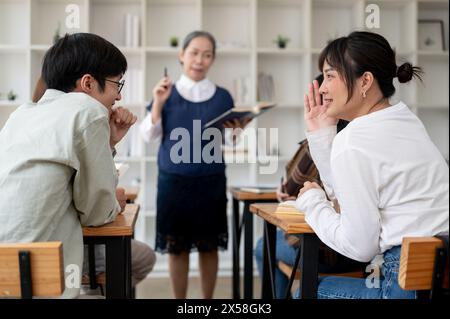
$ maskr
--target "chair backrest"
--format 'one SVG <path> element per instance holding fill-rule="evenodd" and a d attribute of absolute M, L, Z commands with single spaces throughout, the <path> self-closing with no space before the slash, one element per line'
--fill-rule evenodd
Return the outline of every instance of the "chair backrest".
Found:
<path fill-rule="evenodd" d="M 435 267 L 436 250 L 443 247 L 444 245 L 441 239 L 434 237 L 404 237 L 402 243 L 398 281 L 401 288 L 405 290 L 429 290 L 432 288 L 433 274 Z M 446 256 L 447 260 L 446 259 L 445 271 L 443 281 L 443 288 L 449 289 L 449 273 L 448 256 Z"/>
<path fill-rule="evenodd" d="M 64 290 L 64 274 L 62 242 L 36 242 L 34 243 L 0 243 L 0 297 L 11 297 L 11 298 L 36 296 L 43 297 L 60 296 Z M 18 261 L 20 256 L 21 262 Z"/>

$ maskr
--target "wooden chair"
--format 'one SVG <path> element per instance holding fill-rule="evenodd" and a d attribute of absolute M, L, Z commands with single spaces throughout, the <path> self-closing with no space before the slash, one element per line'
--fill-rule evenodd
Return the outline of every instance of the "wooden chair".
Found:
<path fill-rule="evenodd" d="M 448 298 L 449 281 L 448 244 L 448 234 L 442 239 L 435 237 L 409 237 L 403 238 L 402 244 L 399 273 L 398 281 L 401 288 L 405 290 L 417 290 L 419 293 L 419 298 L 426 298 L 435 299 L 443 297 L 445 293 Z"/>
<path fill-rule="evenodd" d="M 60 296 L 64 290 L 64 274 L 62 242 L 36 242 L 34 243 L 4 243 L 0 244 L 0 297 L 30 299 L 34 296 L 39 297 L 49 297 Z"/>

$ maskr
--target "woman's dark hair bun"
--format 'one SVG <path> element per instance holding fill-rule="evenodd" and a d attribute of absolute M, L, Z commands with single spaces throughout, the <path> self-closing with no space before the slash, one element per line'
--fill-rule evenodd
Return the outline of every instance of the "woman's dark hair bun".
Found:
<path fill-rule="evenodd" d="M 413 75 L 413 66 L 409 63 L 404 63 L 397 68 L 396 76 L 397 76 L 400 83 L 405 83 L 411 80 Z"/>
<path fill-rule="evenodd" d="M 421 69 L 417 67 L 415 67 L 410 63 L 406 62 L 401 65 L 397 68 L 396 75 L 400 83 L 404 83 L 408 82 L 412 79 L 413 75 L 421 80 L 421 74 L 423 73 Z"/>

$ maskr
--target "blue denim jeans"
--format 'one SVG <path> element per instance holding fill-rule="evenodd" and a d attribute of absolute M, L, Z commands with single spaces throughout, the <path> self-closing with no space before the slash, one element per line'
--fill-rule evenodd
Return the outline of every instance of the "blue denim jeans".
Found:
<path fill-rule="evenodd" d="M 332 262 L 327 260 L 324 255 L 322 259 L 319 251 L 319 260 L 318 269 L 320 273 L 337 273 L 341 272 L 361 270 L 365 269 L 365 264 L 357 262 L 335 252 L 337 258 Z M 295 258 L 300 248 L 295 248 L 288 244 L 287 240 L 285 239 L 284 234 L 281 230 L 277 229 L 276 234 L 276 265 L 280 260 L 288 265 L 293 266 L 295 261 Z M 284 273 L 280 271 L 278 267 L 275 267 L 275 288 L 276 298 L 280 299 L 285 298 L 289 279 Z M 263 253 L 263 238 L 260 238 L 257 243 L 254 252 L 259 272 L 262 277 Z"/>
<path fill-rule="evenodd" d="M 317 297 L 319 299 L 416 299 L 416 292 L 403 290 L 398 283 L 398 279 L 399 265 L 401 246 L 395 246 L 384 253 L 384 262 L 382 266 L 382 272 L 378 286 L 373 287 L 374 280 L 367 278 L 368 284 L 366 286 L 366 279 L 344 277 L 324 276 L 319 278 Z M 294 297 L 299 298 L 299 291 L 297 290 Z"/>
<path fill-rule="evenodd" d="M 275 258 L 277 262 L 282 261 L 289 265 L 294 265 L 296 255 L 298 250 L 289 245 L 285 239 L 282 231 L 277 229 L 276 234 L 276 254 Z M 285 297 L 286 291 L 289 281 L 288 277 L 284 273 L 280 271 L 278 267 L 275 267 L 275 291 L 277 299 L 281 299 Z M 263 238 L 260 238 L 257 242 L 254 250 L 254 254 L 259 272 L 262 278 L 263 254 Z"/>

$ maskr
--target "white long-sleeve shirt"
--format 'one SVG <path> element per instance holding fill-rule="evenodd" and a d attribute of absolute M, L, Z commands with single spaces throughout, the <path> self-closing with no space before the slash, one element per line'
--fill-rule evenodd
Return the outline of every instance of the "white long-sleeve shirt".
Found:
<path fill-rule="evenodd" d="M 336 135 L 336 127 L 331 127 L 307 134 L 312 157 L 318 168 L 322 180 L 336 197 L 340 205 L 341 213 L 337 214 L 326 197 L 324 191 L 319 189 L 310 189 L 295 201 L 298 209 L 305 212 L 305 219 L 325 244 L 347 257 L 360 261 L 366 262 L 394 246 L 401 245 L 402 238 L 406 236 L 432 236 L 449 230 L 449 167 L 440 153 L 429 137 L 421 121 L 408 108 L 405 104 L 401 102 L 390 107 L 355 119 L 342 131 Z"/>
<path fill-rule="evenodd" d="M 113 220 L 120 210 L 115 195 L 117 176 L 109 143 L 110 138 L 109 117 L 107 109 L 98 101 L 83 93 L 67 93 L 49 89 L 37 104 L 26 103 L 13 112 L 0 133 L 0 242 L 20 242 L 61 241 L 63 245 L 64 269 L 71 272 L 65 272 L 65 276 L 82 275 L 83 248 L 82 225 L 100 225 Z M 66 287 L 63 297 L 76 297 L 80 290 L 75 286 L 72 288 Z M 65 268 L 69 265 L 77 265 L 79 272 L 75 273 L 73 267 Z M 73 284 L 75 280 L 67 280 Z"/>

